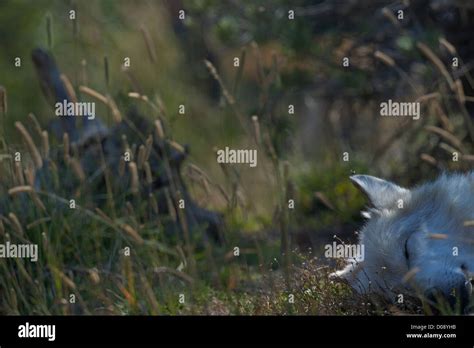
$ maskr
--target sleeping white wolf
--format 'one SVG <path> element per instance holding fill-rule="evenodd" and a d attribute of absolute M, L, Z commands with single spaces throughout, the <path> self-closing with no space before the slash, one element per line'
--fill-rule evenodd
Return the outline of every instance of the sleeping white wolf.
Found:
<path fill-rule="evenodd" d="M 454 308 L 465 310 L 469 303 L 472 291 L 471 279 L 474 274 L 474 171 L 469 174 L 443 174 L 436 181 L 411 189 L 406 189 L 384 180 L 366 175 L 355 175 L 351 177 L 352 182 L 368 196 L 372 206 L 364 215 L 369 218 L 359 235 L 359 243 L 365 246 L 365 254 L 363 259 L 351 260 L 345 268 L 332 274 L 332 278 L 345 279 L 359 294 L 377 293 L 392 301 L 396 301 L 399 294 L 415 295 L 436 302 L 446 301 Z"/>

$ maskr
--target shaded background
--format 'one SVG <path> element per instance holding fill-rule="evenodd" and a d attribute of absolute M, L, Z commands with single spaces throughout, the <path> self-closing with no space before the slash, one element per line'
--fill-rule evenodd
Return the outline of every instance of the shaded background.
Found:
<path fill-rule="evenodd" d="M 30 58 L 32 48 L 42 47 L 50 50 L 78 93 L 78 87 L 84 85 L 113 96 L 122 111 L 134 105 L 152 121 L 156 116 L 148 106 L 128 97 L 128 92 L 138 92 L 166 109 L 173 140 L 190 146 L 190 156 L 183 170 L 192 195 L 200 205 L 225 213 L 228 244 L 221 252 L 223 258 L 233 245 L 248 245 L 249 255 L 244 264 L 226 265 L 221 269 L 217 289 L 254 289 L 263 269 L 278 269 L 273 260 L 280 260 L 282 230 L 288 229 L 292 247 L 305 258 L 321 255 L 322 247 L 336 235 L 346 241 L 355 241 L 354 233 L 363 222 L 358 213 L 366 201 L 348 181 L 350 173 L 364 173 L 383 177 L 408 186 L 433 178 L 442 170 L 469 170 L 472 166 L 472 80 L 470 75 L 474 52 L 470 37 L 473 27 L 473 8 L 469 2 L 453 1 L 253 1 L 123 1 L 94 0 L 90 1 L 0 1 L 0 83 L 7 91 L 8 111 L 4 118 L 4 132 L 7 142 L 14 144 L 17 137 L 13 124 L 19 120 L 26 122 L 28 113 L 33 112 L 43 125 L 55 116 L 42 95 Z M 258 117 L 261 145 L 256 170 L 239 165 L 223 170 L 216 161 L 215 148 L 254 148 L 255 128 L 254 114 Z M 417 121 L 407 117 L 381 117 L 379 104 L 388 100 L 421 101 L 421 118 Z M 189 165 L 198 165 L 211 183 L 208 187 L 191 175 Z M 280 215 L 285 198 L 295 199 L 296 206 L 281 223 Z M 108 108 L 96 102 L 98 116 L 111 126 L 112 120 Z M 269 313 L 282 311 L 276 299 L 268 309 Z M 130 57 L 131 67 L 126 72 L 121 68 L 125 57 Z M 22 58 L 21 69 L 13 65 L 15 57 Z M 186 115 L 177 113 L 180 103 L 186 106 Z M 218 76 L 206 67 L 205 60 L 212 63 Z M 76 10 L 76 20 L 69 20 L 69 10 Z M 454 151 L 460 154 L 460 161 L 452 161 Z M 342 65 L 344 57 L 349 57 L 349 68 Z M 453 58 L 459 58 L 459 67 L 452 67 Z M 185 20 L 178 18 L 181 9 L 185 9 Z M 288 19 L 289 10 L 294 11 L 295 20 Z M 234 58 L 240 58 L 240 67 L 234 67 Z M 294 115 L 288 112 L 289 104 L 294 105 Z M 253 244 L 256 239 L 263 243 L 260 247 Z M 350 161 L 342 160 L 346 151 Z M 402 10 L 404 19 L 396 18 Z"/>

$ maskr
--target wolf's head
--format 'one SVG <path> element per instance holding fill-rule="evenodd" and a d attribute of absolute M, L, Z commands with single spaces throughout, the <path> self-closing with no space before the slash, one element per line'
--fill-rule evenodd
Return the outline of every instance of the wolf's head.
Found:
<path fill-rule="evenodd" d="M 421 296 L 433 301 L 446 301 L 452 305 L 459 304 L 463 308 L 468 304 L 472 290 L 471 281 L 474 270 L 474 173 L 468 175 L 443 175 L 433 183 L 426 184 L 411 190 L 403 188 L 395 184 L 375 177 L 364 175 L 357 175 L 350 177 L 353 183 L 368 196 L 372 206 L 364 215 L 370 219 L 361 231 L 359 243 L 364 244 L 365 252 L 363 260 L 359 262 L 352 260 L 343 270 L 333 273 L 332 277 L 346 280 L 359 293 L 378 293 L 393 301 L 397 299 L 398 294 L 409 294 Z"/>

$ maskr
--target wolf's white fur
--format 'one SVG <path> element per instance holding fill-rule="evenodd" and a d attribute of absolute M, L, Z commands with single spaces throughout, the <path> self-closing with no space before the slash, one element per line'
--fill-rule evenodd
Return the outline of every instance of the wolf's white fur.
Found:
<path fill-rule="evenodd" d="M 360 175 L 352 176 L 351 180 L 368 196 L 374 207 L 370 211 L 370 218 L 360 233 L 360 243 L 365 245 L 365 258 L 363 262 L 350 261 L 346 268 L 332 274 L 332 277 L 345 279 L 359 293 L 378 293 L 393 301 L 399 293 L 423 295 L 434 289 L 444 294 L 450 294 L 461 286 L 466 286 L 469 292 L 472 288 L 469 282 L 474 273 L 474 171 L 469 174 L 443 174 L 435 181 L 409 190 L 375 177 Z"/>

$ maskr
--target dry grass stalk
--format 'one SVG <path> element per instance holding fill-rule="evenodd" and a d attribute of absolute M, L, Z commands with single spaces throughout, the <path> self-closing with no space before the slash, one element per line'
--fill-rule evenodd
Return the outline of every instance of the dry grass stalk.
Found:
<path fill-rule="evenodd" d="M 394 14 L 389 8 L 385 7 L 382 9 L 382 13 L 388 20 L 389 18 L 390 22 L 398 28 L 400 28 L 400 23 L 396 16 Z"/>
<path fill-rule="evenodd" d="M 42 131 L 41 136 L 42 134 L 42 139 L 43 157 L 45 158 L 49 158 L 49 139 L 48 132 L 46 131 Z"/>
<path fill-rule="evenodd" d="M 436 113 L 442 124 L 444 129 L 451 133 L 454 131 L 454 127 L 452 123 L 448 117 L 445 113 L 438 100 L 435 100 L 432 104 Z"/>
<path fill-rule="evenodd" d="M 86 85 L 88 84 L 87 73 L 87 61 L 84 59 L 82 59 L 81 62 L 81 79 L 82 85 Z"/>
<path fill-rule="evenodd" d="M 7 93 L 5 87 L 1 86 L 0 87 L 0 114 L 6 114 L 8 109 L 7 106 Z"/>
<path fill-rule="evenodd" d="M 114 122 L 116 123 L 120 123 L 122 121 L 122 117 L 121 113 L 112 97 L 109 95 L 104 96 L 104 95 L 93 89 L 89 87 L 85 86 L 80 86 L 79 89 L 82 92 L 98 100 L 108 107 L 111 110 Z"/>
<path fill-rule="evenodd" d="M 429 233 L 429 238 L 433 239 L 437 239 L 442 240 L 448 239 L 448 235 L 447 234 L 437 233 L 431 233 L 430 235 Z"/>
<path fill-rule="evenodd" d="M 135 92 L 131 92 L 127 94 L 129 97 L 143 101 L 155 111 L 160 116 L 165 116 L 166 114 L 161 104 L 157 105 L 152 102 L 148 97 L 148 96 Z"/>
<path fill-rule="evenodd" d="M 100 283 L 100 277 L 99 272 L 97 268 L 91 268 L 93 269 L 89 269 L 88 272 L 90 278 L 92 282 L 92 283 L 96 285 Z"/>
<path fill-rule="evenodd" d="M 131 98 L 139 99 L 141 98 L 141 94 L 137 92 L 129 92 L 128 95 Z"/>
<path fill-rule="evenodd" d="M 458 152 L 459 154 L 459 150 L 456 149 L 450 145 L 446 143 L 442 142 L 439 145 L 440 148 L 444 150 L 449 154 L 454 154 L 452 153 Z"/>
<path fill-rule="evenodd" d="M 162 122 L 159 120 L 155 120 L 155 129 L 158 139 L 164 139 L 165 137 L 165 135 L 164 130 L 162 126 Z"/>
<path fill-rule="evenodd" d="M 211 193 L 211 191 L 210 186 L 208 181 L 205 177 L 201 177 L 200 184 L 201 182 L 201 184 L 204 188 L 207 195 L 207 197 L 209 197 Z"/>
<path fill-rule="evenodd" d="M 136 77 L 131 71 L 129 67 L 124 67 L 126 66 L 122 65 L 121 70 L 126 76 L 132 85 L 134 90 L 138 91 L 141 93 L 142 93 L 143 89 L 139 81 Z"/>
<path fill-rule="evenodd" d="M 148 161 L 147 160 L 144 164 L 144 167 L 146 182 L 149 186 L 150 185 L 153 183 L 153 179 L 150 165 Z"/>
<path fill-rule="evenodd" d="M 107 97 L 94 90 L 93 89 L 86 86 L 80 86 L 79 89 L 82 93 L 86 94 L 93 98 L 94 98 L 102 102 L 103 104 L 108 105 L 108 101 Z"/>
<path fill-rule="evenodd" d="M 141 26 L 141 28 L 140 28 L 144 38 L 149 56 L 152 63 L 156 63 L 157 61 L 156 50 L 154 44 L 154 43 L 148 30 L 145 26 Z"/>
<path fill-rule="evenodd" d="M 132 193 L 138 193 L 139 191 L 139 178 L 138 173 L 137 166 L 134 162 L 130 162 L 129 164 L 130 176 L 130 189 Z"/>
<path fill-rule="evenodd" d="M 433 99 L 439 99 L 441 96 L 442 95 L 438 92 L 434 92 L 432 93 L 426 94 L 419 97 L 414 101 L 417 102 L 424 102 Z"/>
<path fill-rule="evenodd" d="M 31 286 L 35 286 L 33 280 L 28 272 L 25 268 L 23 262 L 19 259 L 15 259 L 17 267 L 20 272 L 20 273 L 26 280 L 29 284 Z"/>
<path fill-rule="evenodd" d="M 47 212 L 47 210 L 45 206 L 39 197 L 34 190 L 30 192 L 30 196 L 32 199 L 34 203 L 38 208 L 44 212 Z"/>
<path fill-rule="evenodd" d="M 30 135 L 26 129 L 22 124 L 21 122 L 15 122 L 15 126 L 22 136 L 25 141 L 28 148 L 31 154 L 36 168 L 39 169 L 43 166 L 43 162 L 39 151 Z"/>
<path fill-rule="evenodd" d="M 96 207 L 95 210 L 98 215 L 103 219 L 109 223 L 109 224 L 114 225 L 114 223 L 112 219 L 103 212 L 100 208 Z"/>
<path fill-rule="evenodd" d="M 27 230 L 29 230 L 46 222 L 51 221 L 51 218 L 49 217 L 42 217 L 44 218 L 40 218 L 30 223 L 26 226 Z"/>
<path fill-rule="evenodd" d="M 34 126 L 34 128 L 40 138 L 42 135 L 42 130 L 41 126 L 38 121 L 36 117 L 33 113 L 29 113 L 28 116 L 28 117 L 33 124 Z"/>
<path fill-rule="evenodd" d="M 72 156 L 78 158 L 80 157 L 79 148 L 76 143 L 71 143 Z"/>
<path fill-rule="evenodd" d="M 49 251 L 49 245 L 50 245 L 48 240 L 48 236 L 47 236 L 46 232 L 42 232 L 41 235 L 42 239 L 43 247 L 46 251 Z"/>
<path fill-rule="evenodd" d="M 167 273 L 168 273 L 180 278 L 190 284 L 191 284 L 194 282 L 193 278 L 186 274 L 186 273 L 167 267 L 158 267 L 154 269 L 154 272 L 158 274 Z"/>
<path fill-rule="evenodd" d="M 196 172 L 198 175 L 206 177 L 208 179 L 209 179 L 207 174 L 200 168 L 196 165 L 192 163 L 189 163 L 187 166 L 190 170 Z M 215 147 L 213 151 L 217 151 L 217 147 L 216 149 Z"/>
<path fill-rule="evenodd" d="M 188 164 L 187 167 L 191 177 L 193 177 L 196 175 L 200 178 L 199 182 L 204 184 L 206 191 L 206 192 L 210 193 L 209 183 L 210 184 L 220 187 L 214 183 L 212 183 L 208 175 L 200 168 L 197 165 L 193 164 Z"/>
<path fill-rule="evenodd" d="M 191 239 L 189 228 L 184 210 L 184 209 L 180 208 L 176 209 L 179 219 L 179 223 L 183 232 L 184 242 L 187 254 L 187 259 L 189 263 L 191 275 L 196 275 L 196 262 L 193 253 L 194 249 L 192 244 Z M 176 198 L 181 201 L 183 198 L 181 191 L 177 190 L 176 193 Z"/>
<path fill-rule="evenodd" d="M 52 50 L 53 44 L 53 28 L 52 17 L 51 13 L 48 12 L 46 16 L 46 29 L 47 37 L 48 49 L 51 50 Z"/>
<path fill-rule="evenodd" d="M 439 38 L 439 42 L 442 46 L 446 48 L 451 55 L 455 56 L 457 55 L 457 51 L 455 47 L 448 41 L 444 38 Z"/>
<path fill-rule="evenodd" d="M 154 195 L 151 193 L 149 194 L 150 204 L 151 206 L 154 213 L 154 214 L 158 214 L 159 212 L 158 204 L 156 199 Z"/>
<path fill-rule="evenodd" d="M 152 150 L 153 143 L 153 139 L 152 135 L 149 135 L 146 140 L 145 145 L 146 153 L 145 151 L 145 156 L 144 160 L 147 161 L 148 161 Z"/>
<path fill-rule="evenodd" d="M 8 190 L 9 195 L 14 195 L 22 193 L 28 193 L 32 199 L 35 205 L 41 210 L 45 212 L 46 212 L 46 208 L 45 206 L 31 186 L 27 185 L 23 185 L 21 186 L 17 186 L 12 188 Z"/>
<path fill-rule="evenodd" d="M 119 177 L 123 177 L 123 176 L 125 172 L 125 166 L 126 168 L 125 160 L 123 156 L 121 156 L 119 164 Z"/>
<path fill-rule="evenodd" d="M 434 126 L 425 126 L 425 129 L 430 132 L 438 135 L 447 141 L 456 148 L 460 150 L 464 149 L 463 148 L 462 142 L 452 134 L 445 130 L 441 128 Z"/>
<path fill-rule="evenodd" d="M 385 64 L 391 67 L 395 67 L 396 64 L 395 63 L 394 59 L 382 52 L 377 50 L 374 54 L 375 57 L 380 60 Z"/>
<path fill-rule="evenodd" d="M 240 62 L 236 75 L 234 83 L 232 90 L 232 93 L 236 98 L 237 94 L 239 85 L 242 78 L 243 72 L 245 66 L 246 60 L 246 50 L 244 49 L 242 49 L 240 60 Z"/>
<path fill-rule="evenodd" d="M 133 143 L 130 150 L 130 151 L 132 155 L 134 161 L 135 159 L 135 154 L 137 151 L 137 144 L 135 143 Z"/>
<path fill-rule="evenodd" d="M 430 48 L 426 45 L 420 42 L 417 42 L 417 46 L 422 53 L 430 60 L 444 77 L 448 83 L 452 91 L 455 87 L 454 82 L 451 76 L 446 68 L 443 63 Z"/>
<path fill-rule="evenodd" d="M 323 192 L 318 191 L 314 193 L 314 196 L 324 205 L 331 210 L 335 211 L 335 207 L 334 206 Z"/>
<path fill-rule="evenodd" d="M 474 155 L 470 155 L 466 154 L 467 155 L 462 155 L 462 159 L 467 161 L 470 162 L 474 162 Z"/>
<path fill-rule="evenodd" d="M 205 59 L 205 64 L 211 75 L 219 84 L 225 99 L 229 105 L 234 105 L 235 101 L 233 97 L 228 91 L 222 80 L 215 67 L 210 61 L 206 60 Z"/>
<path fill-rule="evenodd" d="M 145 161 L 146 150 L 144 145 L 140 145 L 139 147 L 137 159 L 137 166 L 139 170 L 141 170 Z"/>
<path fill-rule="evenodd" d="M 105 55 L 103 59 L 104 63 L 104 75 L 107 88 L 109 87 L 110 82 L 109 67 L 109 63 L 107 55 L 106 57 Z"/>
<path fill-rule="evenodd" d="M 462 83 L 460 79 L 457 79 L 455 82 L 456 90 L 456 94 L 460 103 L 464 105 L 466 102 L 466 97 L 464 91 L 464 89 Z"/>
<path fill-rule="evenodd" d="M 72 102 L 77 103 L 78 101 L 76 93 L 69 79 L 65 74 L 61 74 L 60 77 L 60 78 L 64 85 L 69 98 Z"/>
<path fill-rule="evenodd" d="M 27 183 L 32 187 L 34 186 L 35 178 L 35 173 L 33 168 L 29 167 L 27 167 L 24 171 L 24 172 L 26 179 Z"/>
<path fill-rule="evenodd" d="M 74 290 L 76 289 L 76 285 L 73 280 L 69 278 L 66 274 L 55 267 L 53 266 L 51 266 L 51 270 L 56 274 L 69 289 Z"/>
<path fill-rule="evenodd" d="M 133 152 L 132 152 L 126 136 L 127 135 L 122 135 L 121 140 L 122 138 L 122 143 L 124 150 L 126 153 L 128 152 L 130 156 L 131 161 L 132 160 L 134 159 L 133 154 L 134 156 Z"/>
<path fill-rule="evenodd" d="M 132 227 L 129 225 L 124 223 L 120 225 L 121 229 L 134 240 L 137 244 L 141 245 L 145 242 L 144 241 L 137 231 Z"/>
<path fill-rule="evenodd" d="M 436 159 L 432 156 L 428 154 L 424 153 L 423 152 L 420 156 L 421 159 L 426 162 L 436 167 L 438 166 L 438 163 Z"/>
<path fill-rule="evenodd" d="M 403 283 L 406 283 L 410 281 L 410 279 L 411 279 L 421 270 L 417 267 L 413 267 L 415 268 L 410 269 L 404 276 L 402 280 Z"/>
<path fill-rule="evenodd" d="M 137 216 L 136 215 L 136 213 L 134 207 L 131 203 L 130 201 L 126 201 L 125 206 L 127 215 L 133 217 Z"/>
<path fill-rule="evenodd" d="M 278 159 L 275 149 L 271 141 L 269 134 L 266 131 L 263 136 L 263 139 L 271 158 L 272 158 L 273 161 L 277 161 Z"/>
<path fill-rule="evenodd" d="M 172 202 L 168 188 L 165 188 L 165 195 L 169 213 L 174 223 L 175 222 L 177 221 L 177 215 L 175 207 L 173 203 Z"/>
<path fill-rule="evenodd" d="M 18 185 L 23 186 L 25 183 L 24 177 L 21 165 L 21 162 L 15 162 L 14 167 L 14 171 L 16 182 L 17 180 Z"/>
<path fill-rule="evenodd" d="M 10 222 L 14 229 L 18 234 L 19 235 L 23 237 L 24 236 L 24 232 L 20 222 L 18 218 L 14 213 L 10 212 L 8 215 Z"/>
<path fill-rule="evenodd" d="M 261 143 L 261 139 L 260 126 L 258 116 L 254 115 L 252 117 L 252 122 L 254 131 L 254 135 L 255 141 L 257 145 Z"/>
<path fill-rule="evenodd" d="M 71 157 L 68 163 L 71 167 L 76 176 L 80 181 L 82 183 L 86 180 L 86 176 L 84 171 L 80 162 L 77 158 Z"/>
<path fill-rule="evenodd" d="M 184 147 L 180 144 L 174 141 L 170 140 L 168 140 L 168 144 L 170 145 L 176 150 L 181 153 L 186 153 L 186 151 Z"/>
<path fill-rule="evenodd" d="M 122 122 L 122 116 L 120 111 L 117 106 L 115 102 L 112 98 L 111 96 L 107 95 L 107 105 L 110 109 L 112 113 L 113 119 L 115 123 L 119 123 Z"/>
<path fill-rule="evenodd" d="M 143 288 L 150 304 L 152 309 L 151 314 L 155 315 L 159 314 L 159 305 L 157 301 L 154 293 L 149 283 L 143 275 L 140 275 L 140 280 L 143 286 Z"/>
<path fill-rule="evenodd" d="M 67 163 L 69 161 L 70 155 L 70 146 L 69 137 L 68 133 L 64 133 L 63 136 L 63 143 L 64 161 Z"/>
<path fill-rule="evenodd" d="M 33 191 L 33 190 L 32 186 L 24 185 L 22 186 L 17 186 L 12 188 L 8 190 L 8 193 L 9 195 L 13 195 L 21 193 L 28 193 Z"/>
<path fill-rule="evenodd" d="M 263 66 L 262 61 L 262 57 L 258 44 L 254 41 L 252 41 L 250 45 L 253 51 L 253 53 L 255 57 L 256 66 L 257 70 L 257 76 L 259 85 L 262 87 L 265 79 L 265 75 Z"/>

